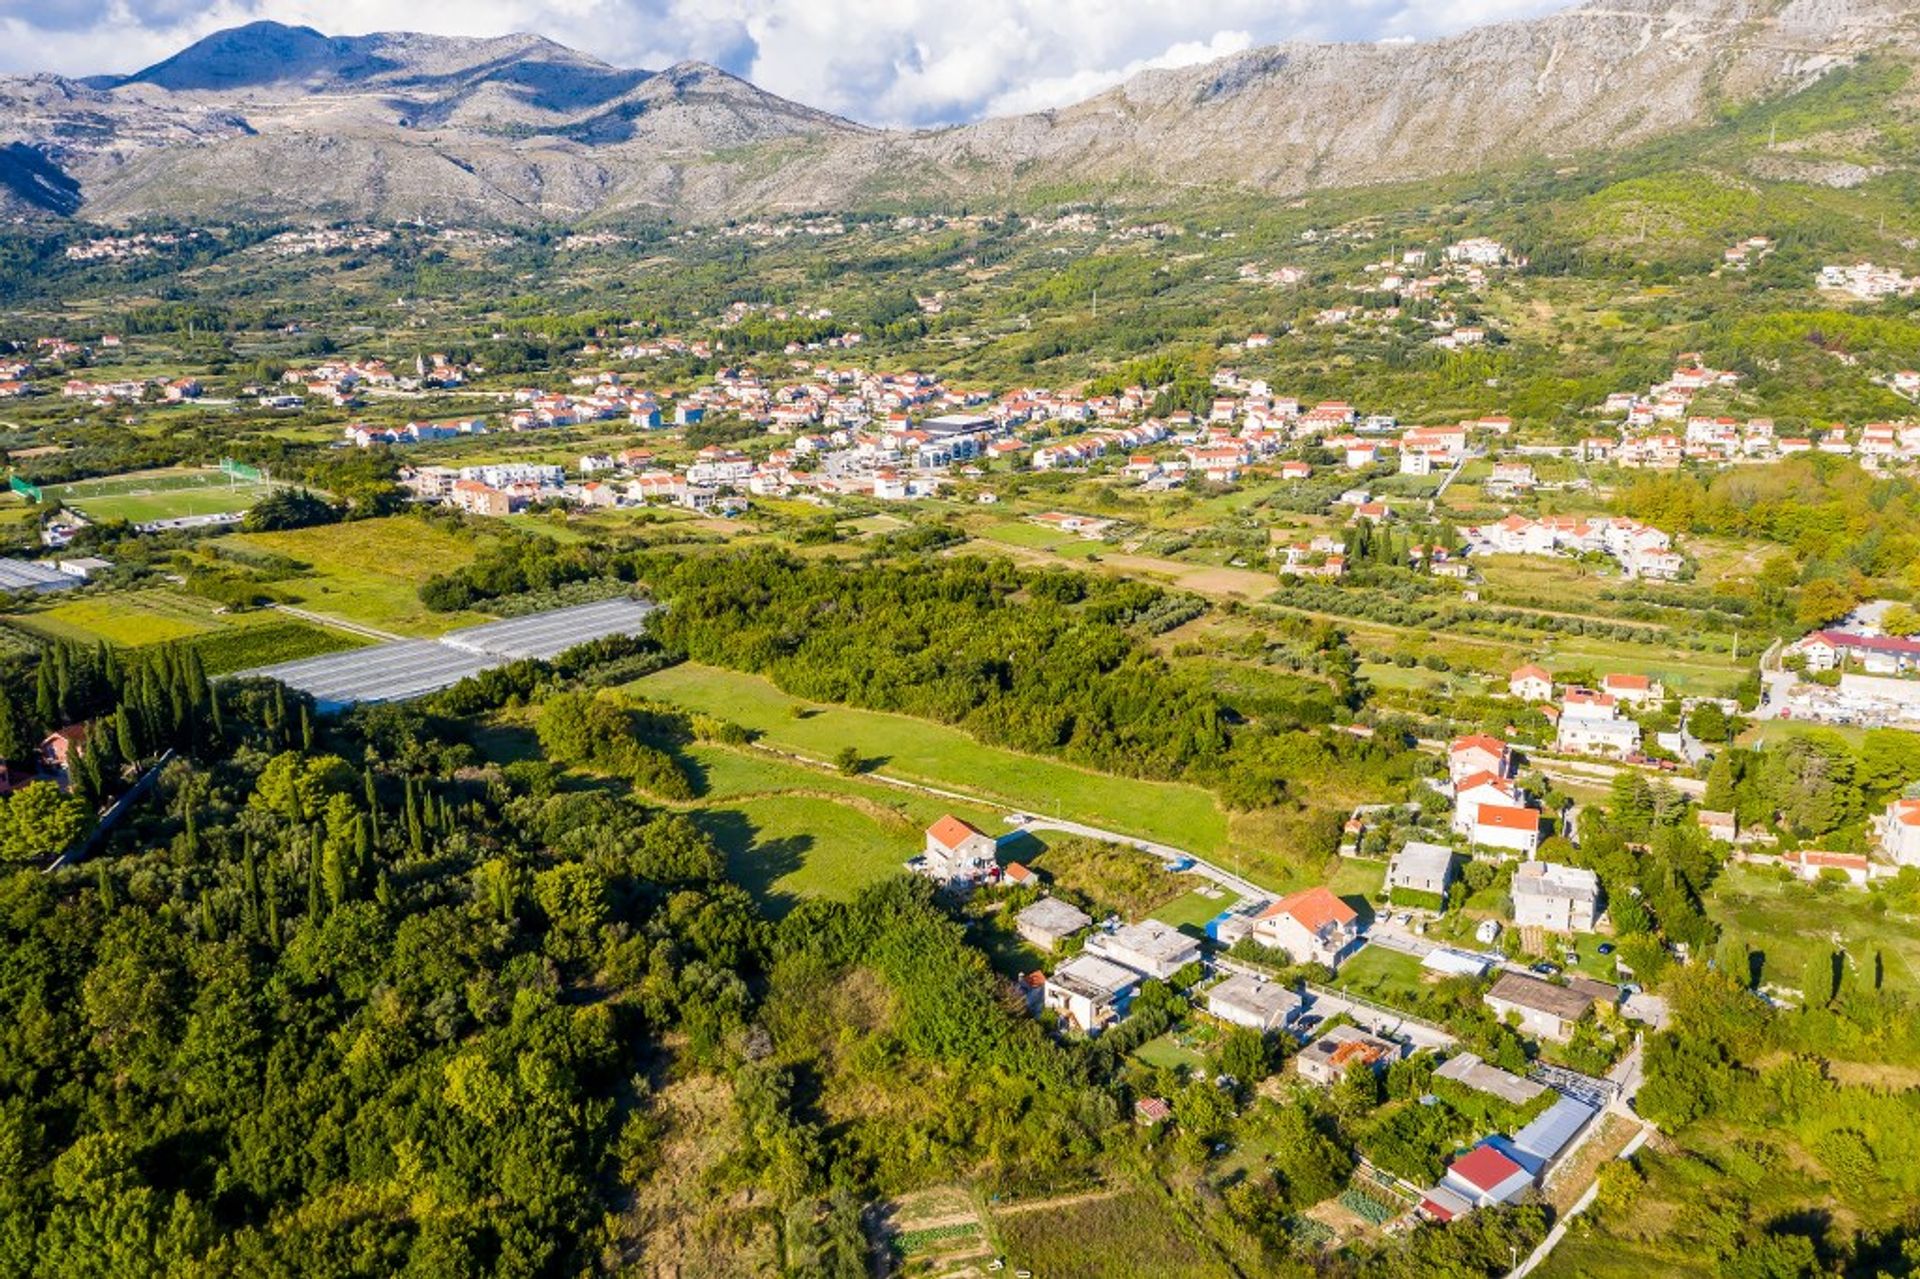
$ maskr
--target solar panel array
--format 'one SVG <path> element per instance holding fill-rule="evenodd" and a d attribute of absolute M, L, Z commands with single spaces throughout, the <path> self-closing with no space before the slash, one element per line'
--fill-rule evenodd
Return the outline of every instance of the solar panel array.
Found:
<path fill-rule="evenodd" d="M 437 640 L 399 641 L 244 671 L 240 675 L 270 677 L 312 696 L 323 709 L 362 703 L 403 701 L 441 690 L 482 671 L 526 658 L 546 660 L 580 644 L 618 634 L 641 634 L 655 604 L 620 598 L 457 630 Z"/>

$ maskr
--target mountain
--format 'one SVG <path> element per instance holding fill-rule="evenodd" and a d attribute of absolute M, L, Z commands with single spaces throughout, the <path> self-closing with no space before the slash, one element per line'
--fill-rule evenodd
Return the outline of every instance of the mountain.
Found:
<path fill-rule="evenodd" d="M 1865 54 L 1911 59 L 1920 13 L 1897 0 L 1602 0 L 1557 14 L 1420 43 L 1279 45 L 1184 69 L 1149 72 L 1069 108 L 921 132 L 880 131 L 784 100 L 711 66 L 688 62 L 659 72 L 618 68 L 533 35 L 474 40 L 397 32 L 345 38 L 265 21 L 220 32 L 135 75 L 72 80 L 50 75 L 0 78 L 0 210 L 121 220 L 152 213 L 213 217 L 412 218 L 451 222 L 578 221 L 644 212 L 705 219 L 756 212 L 1020 198 L 1033 192 L 1076 190 L 1148 199 L 1201 186 L 1289 194 L 1317 188 L 1435 177 L 1531 158 L 1621 147 L 1712 124 L 1723 112 L 1760 97 L 1795 93 Z"/>

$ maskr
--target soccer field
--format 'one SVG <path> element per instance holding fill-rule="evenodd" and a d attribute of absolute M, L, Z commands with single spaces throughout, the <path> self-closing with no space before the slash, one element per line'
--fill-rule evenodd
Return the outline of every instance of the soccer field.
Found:
<path fill-rule="evenodd" d="M 122 519 L 137 523 L 188 516 L 245 511 L 272 490 L 273 485 L 236 481 L 216 469 L 169 469 L 94 479 L 47 487 L 47 498 L 60 501 L 93 521 Z"/>

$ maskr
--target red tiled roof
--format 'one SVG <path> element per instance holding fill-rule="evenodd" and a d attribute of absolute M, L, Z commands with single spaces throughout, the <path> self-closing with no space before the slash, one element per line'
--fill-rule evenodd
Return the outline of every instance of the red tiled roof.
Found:
<path fill-rule="evenodd" d="M 1531 679 L 1550 680 L 1550 673 L 1539 665 L 1528 664 L 1511 671 L 1510 681 L 1518 681 L 1524 679 Z"/>
<path fill-rule="evenodd" d="M 1605 675 L 1602 681 L 1603 687 L 1609 690 L 1620 689 L 1644 691 L 1650 689 L 1650 678 L 1644 675 L 1619 673 Z"/>
<path fill-rule="evenodd" d="M 1526 808 L 1481 804 L 1476 815 L 1477 824 L 1502 829 L 1535 831 L 1539 829 L 1541 814 L 1535 810 Z"/>
<path fill-rule="evenodd" d="M 1316 886 L 1285 898 L 1263 912 L 1263 918 L 1284 914 L 1290 916 L 1312 933 L 1334 924 L 1350 924 L 1358 918 L 1356 912 L 1325 886 Z"/>
<path fill-rule="evenodd" d="M 1506 744 L 1498 739 L 1485 734 L 1472 734 L 1457 739 L 1449 746 L 1449 754 L 1457 754 L 1473 748 L 1479 748 L 1497 756 L 1504 756 L 1507 750 Z"/>
<path fill-rule="evenodd" d="M 948 814 L 939 819 L 927 832 L 928 836 L 943 847 L 949 849 L 956 848 L 968 838 L 985 834 L 963 820 Z"/>
<path fill-rule="evenodd" d="M 1483 1145 L 1453 1161 L 1448 1170 L 1466 1183 L 1486 1192 L 1492 1191 L 1515 1174 L 1524 1172 L 1521 1166 L 1489 1145 Z"/>

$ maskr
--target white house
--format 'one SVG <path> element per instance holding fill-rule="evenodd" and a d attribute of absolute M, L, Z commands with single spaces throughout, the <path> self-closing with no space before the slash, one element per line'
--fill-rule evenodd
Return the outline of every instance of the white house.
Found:
<path fill-rule="evenodd" d="M 1509 695 L 1530 703 L 1539 703 L 1552 700 L 1553 683 L 1550 673 L 1538 665 L 1526 664 L 1511 672 L 1509 680 Z"/>
<path fill-rule="evenodd" d="M 1485 734 L 1472 734 L 1457 739 L 1450 744 L 1448 755 L 1450 780 L 1456 784 L 1463 779 L 1483 772 L 1504 778 L 1512 773 L 1512 761 L 1510 749 L 1503 741 Z"/>
<path fill-rule="evenodd" d="M 1558 933 L 1593 932 L 1600 914 L 1600 887 L 1594 871 L 1554 863 L 1530 861 L 1515 870 L 1510 890 L 1514 908 L 1515 926 L 1536 926 Z"/>
<path fill-rule="evenodd" d="M 1318 962 L 1333 968 L 1360 943 L 1360 928 L 1357 913 L 1325 886 L 1318 886 L 1286 897 L 1265 910 L 1255 925 L 1253 936 L 1264 944 L 1286 952 L 1296 963 Z"/>
<path fill-rule="evenodd" d="M 1891 803 L 1878 822 L 1880 842 L 1883 850 L 1897 864 L 1903 866 L 1920 866 L 1920 798 L 1900 798 Z"/>
<path fill-rule="evenodd" d="M 1125 925 L 1111 933 L 1096 934 L 1086 942 L 1085 952 L 1098 955 L 1144 976 L 1164 980 L 1188 965 L 1199 961 L 1201 953 L 1199 941 L 1161 921 L 1149 919 L 1136 924 Z"/>
<path fill-rule="evenodd" d="M 925 831 L 925 851 L 917 868 L 941 883 L 976 883 L 989 877 L 997 866 L 997 844 L 996 839 L 949 813 Z"/>

